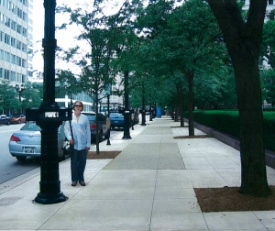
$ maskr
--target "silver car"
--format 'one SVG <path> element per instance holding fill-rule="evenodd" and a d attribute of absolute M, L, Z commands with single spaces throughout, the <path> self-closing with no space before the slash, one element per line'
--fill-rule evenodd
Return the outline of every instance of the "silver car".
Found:
<path fill-rule="evenodd" d="M 10 139 L 9 144 L 9 151 L 12 156 L 17 158 L 19 161 L 23 161 L 28 157 L 40 157 L 41 153 L 41 128 L 34 122 L 27 122 L 21 129 L 13 133 Z M 58 155 L 60 159 L 64 159 L 65 157 L 65 153 L 62 148 L 63 142 L 65 138 L 64 129 L 64 122 L 58 129 Z"/>

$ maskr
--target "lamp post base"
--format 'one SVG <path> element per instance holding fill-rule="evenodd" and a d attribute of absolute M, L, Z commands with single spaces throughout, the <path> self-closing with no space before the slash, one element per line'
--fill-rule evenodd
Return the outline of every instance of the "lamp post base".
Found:
<path fill-rule="evenodd" d="M 67 198 L 63 193 L 60 193 L 56 195 L 47 195 L 40 193 L 38 193 L 37 197 L 33 200 L 37 203 L 44 204 L 51 204 L 63 202 L 67 200 L 68 200 L 68 196 Z"/>
<path fill-rule="evenodd" d="M 124 139 L 132 139 L 130 135 L 125 135 L 121 138 Z"/>

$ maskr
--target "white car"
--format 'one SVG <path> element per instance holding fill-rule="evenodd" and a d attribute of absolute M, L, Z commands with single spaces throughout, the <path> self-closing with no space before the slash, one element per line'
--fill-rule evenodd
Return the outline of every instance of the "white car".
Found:
<path fill-rule="evenodd" d="M 17 158 L 20 161 L 24 161 L 28 157 L 40 157 L 41 155 L 41 128 L 34 122 L 27 122 L 21 129 L 13 133 L 10 139 L 9 144 L 9 151 L 12 156 Z M 65 140 L 64 127 L 64 122 L 58 129 L 58 155 L 60 159 L 64 159 L 66 154 L 64 150 L 63 149 L 63 141 Z"/>

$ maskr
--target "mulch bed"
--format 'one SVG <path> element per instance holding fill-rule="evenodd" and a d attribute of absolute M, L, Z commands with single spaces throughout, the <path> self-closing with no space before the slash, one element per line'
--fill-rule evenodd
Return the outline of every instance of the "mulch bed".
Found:
<path fill-rule="evenodd" d="M 98 155 L 95 151 L 90 151 L 88 154 L 87 159 L 113 159 L 121 153 L 121 151 L 100 151 Z"/>
<path fill-rule="evenodd" d="M 195 193 L 197 197 L 198 202 L 202 211 L 205 212 L 211 212 L 234 211 L 260 211 L 275 210 L 275 186 L 270 186 L 272 191 L 272 195 L 266 198 L 261 198 L 255 197 L 248 195 L 243 194 L 239 192 L 239 187 L 210 188 L 195 188 Z"/>

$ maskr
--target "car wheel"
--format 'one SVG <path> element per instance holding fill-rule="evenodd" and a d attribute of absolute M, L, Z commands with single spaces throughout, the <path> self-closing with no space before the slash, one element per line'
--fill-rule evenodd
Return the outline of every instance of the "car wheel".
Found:
<path fill-rule="evenodd" d="M 18 156 L 16 157 L 18 161 L 25 161 L 27 157 L 23 156 Z"/>

